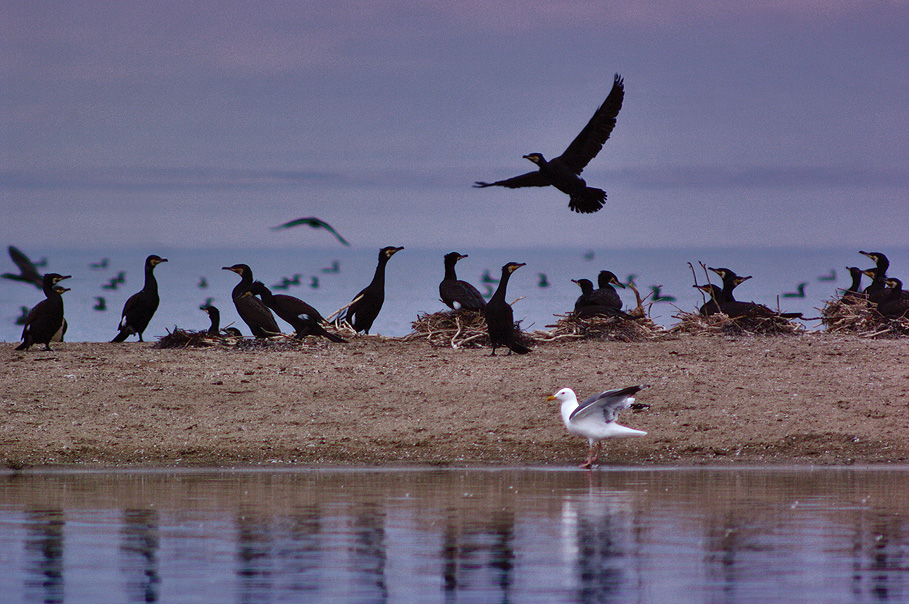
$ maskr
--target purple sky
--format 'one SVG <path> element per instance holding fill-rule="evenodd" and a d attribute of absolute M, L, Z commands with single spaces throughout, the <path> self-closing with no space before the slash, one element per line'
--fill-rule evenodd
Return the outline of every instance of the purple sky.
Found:
<path fill-rule="evenodd" d="M 335 246 L 331 236 L 305 228 L 277 234 L 267 227 L 301 216 L 316 215 L 330 222 L 357 247 L 393 245 L 457 248 L 512 246 L 636 247 L 806 245 L 886 248 L 909 245 L 909 3 L 781 0 L 761 2 L 470 1 L 453 3 L 359 2 L 0 2 L 0 243 L 16 245 L 38 256 L 44 247 Z M 520 156 L 536 150 L 550 158 L 561 153 L 609 91 L 615 71 L 625 77 L 626 98 L 611 139 L 583 173 L 589 184 L 606 189 L 608 205 L 595 215 L 575 215 L 567 209 L 567 197 L 551 188 L 535 190 L 472 189 L 472 181 L 504 179 L 534 168 Z"/>

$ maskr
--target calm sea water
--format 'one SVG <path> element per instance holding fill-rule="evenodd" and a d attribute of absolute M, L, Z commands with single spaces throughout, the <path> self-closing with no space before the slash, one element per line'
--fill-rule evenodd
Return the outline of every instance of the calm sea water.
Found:
<path fill-rule="evenodd" d="M 470 256 L 457 265 L 459 277 L 475 284 L 481 292 L 487 289 L 482 277 L 487 270 L 497 280 L 503 264 L 511 260 L 528 264 L 512 276 L 507 299 L 523 298 L 513 308 L 524 329 L 541 329 L 557 320 L 553 315 L 569 312 L 581 290 L 569 279 L 588 278 L 595 281 L 599 270 L 612 270 L 622 281 L 632 274 L 642 295 L 658 284 L 663 294 L 677 298 L 675 302 L 659 302 L 650 307 L 653 319 L 664 326 L 672 325 L 679 310 L 693 311 L 703 303 L 699 292 L 692 287 L 695 278 L 688 263 L 693 264 L 699 284 L 706 278 L 698 263 L 726 267 L 753 278 L 739 287 L 737 297 L 816 317 L 822 304 L 851 282 L 845 266 L 871 267 L 871 262 L 853 249 L 810 250 L 784 249 L 731 250 L 706 248 L 674 250 L 551 250 L 543 249 L 479 250 L 459 249 Z M 345 305 L 370 281 L 376 265 L 378 250 L 352 249 L 326 250 L 218 250 L 154 249 L 125 251 L 23 250 L 35 260 L 47 257 L 46 270 L 73 275 L 65 284 L 73 290 L 65 294 L 68 341 L 108 341 L 114 336 L 124 301 L 142 287 L 144 257 L 153 252 L 170 259 L 156 269 L 162 304 L 145 334 L 148 341 L 166 335 L 168 328 L 201 329 L 208 327 L 207 316 L 198 307 L 209 298 L 222 310 L 222 326 L 234 322 L 247 334 L 234 309 L 229 295 L 239 277 L 220 268 L 240 262 L 250 265 L 256 278 L 271 286 L 299 274 L 299 284 L 278 292 L 291 294 L 310 302 L 326 316 Z M 392 336 L 406 335 L 418 314 L 443 310 L 437 286 L 443 275 L 442 257 L 448 250 L 406 249 L 394 256 L 388 264 L 386 302 L 371 332 Z M 18 341 L 22 328 L 14 324 L 23 307 L 31 307 L 44 297 L 36 287 L 0 278 L 0 341 Z M 909 283 L 909 248 L 881 250 L 891 257 L 891 273 Z M 115 290 L 103 288 L 119 271 L 126 271 L 126 282 Z M 780 297 L 794 291 L 800 282 L 807 282 L 804 298 Z M 0 261 L 0 272 L 14 272 L 12 261 L 7 256 Z M 628 289 L 620 291 L 626 305 L 634 306 L 634 296 Z M 108 257 L 107 269 L 92 269 L 89 265 Z M 98 296 L 104 298 L 107 310 L 95 310 Z M 817 328 L 820 322 L 808 320 L 806 327 Z M 339 272 L 324 272 L 338 262 Z M 823 280 L 835 271 L 835 280 Z M 207 287 L 199 287 L 204 277 Z"/>
<path fill-rule="evenodd" d="M 0 601 L 92 603 L 101 602 L 336 602 L 340 603 L 527 602 L 563 603 L 608 602 L 864 603 L 909 602 L 909 468 L 669 469 L 555 470 L 329 470 L 0 474 Z"/>

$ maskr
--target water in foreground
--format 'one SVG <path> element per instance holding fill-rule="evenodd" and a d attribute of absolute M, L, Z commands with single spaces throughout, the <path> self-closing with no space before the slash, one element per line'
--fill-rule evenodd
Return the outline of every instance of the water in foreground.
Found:
<path fill-rule="evenodd" d="M 476 470 L 341 470 L 122 472 L 50 472 L 0 476 L 0 587 L 3 602 L 465 602 L 905 602 L 909 596 L 909 468 L 792 469 L 649 469 L 582 471 L 555 469 Z"/>

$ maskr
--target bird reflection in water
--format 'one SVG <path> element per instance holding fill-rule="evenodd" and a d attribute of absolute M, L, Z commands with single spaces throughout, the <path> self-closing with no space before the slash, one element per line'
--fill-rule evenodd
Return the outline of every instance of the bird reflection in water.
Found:
<path fill-rule="evenodd" d="M 158 556 L 160 548 L 159 521 L 158 512 L 154 510 L 136 509 L 125 509 L 123 513 L 123 523 L 121 533 L 122 540 L 120 548 L 122 569 L 126 579 L 127 602 L 158 602 L 161 579 L 159 572 Z"/>
<path fill-rule="evenodd" d="M 35 594 L 27 601 L 39 601 L 49 604 L 64 603 L 64 535 L 65 519 L 63 511 L 58 509 L 39 509 L 26 511 L 27 522 L 26 527 L 25 550 L 27 559 L 25 584 L 26 594 Z"/>

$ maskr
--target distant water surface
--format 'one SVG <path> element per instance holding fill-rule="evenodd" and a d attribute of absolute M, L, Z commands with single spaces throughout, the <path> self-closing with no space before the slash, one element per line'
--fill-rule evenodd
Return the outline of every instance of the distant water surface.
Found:
<path fill-rule="evenodd" d="M 485 271 L 498 280 L 502 265 L 511 260 L 527 264 L 512 276 L 508 291 L 509 302 L 523 297 L 514 307 L 516 319 L 521 319 L 523 329 L 541 329 L 558 319 L 554 315 L 569 312 L 581 290 L 569 280 L 587 278 L 595 282 L 599 270 L 611 270 L 624 282 L 631 274 L 643 296 L 659 285 L 663 294 L 677 298 L 674 302 L 656 302 L 651 309 L 653 319 L 664 326 L 672 325 L 679 310 L 694 311 L 702 303 L 689 262 L 700 284 L 706 280 L 698 262 L 754 276 L 737 289 L 737 297 L 817 318 L 819 307 L 851 282 L 845 266 L 873 267 L 869 259 L 850 249 L 812 250 L 786 249 L 705 249 L 639 250 L 460 249 L 470 256 L 457 264 L 458 276 L 476 285 L 481 292 L 493 290 L 495 283 L 484 284 Z M 249 264 L 256 278 L 270 286 L 299 274 L 299 284 L 275 293 L 288 293 L 308 301 L 326 316 L 346 304 L 372 279 L 379 250 L 353 249 L 216 250 L 160 249 L 121 251 L 31 250 L 21 247 L 34 261 L 47 256 L 47 270 L 74 276 L 64 283 L 73 290 L 64 295 L 69 341 L 108 341 L 114 336 L 124 301 L 143 286 L 143 261 L 150 252 L 169 258 L 156 270 L 162 303 L 145 336 L 152 341 L 175 327 L 196 330 L 208 327 L 208 319 L 198 308 L 208 298 L 222 310 L 222 326 L 232 322 L 248 333 L 236 314 L 229 295 L 239 277 L 220 268 L 237 263 Z M 387 269 L 386 303 L 371 332 L 392 336 L 406 335 L 418 314 L 443 310 L 437 289 L 443 275 L 442 256 L 450 250 L 405 249 L 392 258 Z M 31 307 L 44 297 L 38 289 L 29 285 L 0 279 L 0 341 L 19 341 L 22 328 L 14 324 L 22 306 Z M 909 248 L 881 250 L 891 258 L 891 273 L 909 283 Z M 114 291 L 102 287 L 121 270 L 126 272 L 126 282 Z M 780 297 L 795 290 L 800 282 L 807 282 L 804 298 Z M 619 290 L 626 306 L 634 306 L 634 295 L 629 289 Z M 15 268 L 7 255 L 0 263 L 0 272 L 13 272 Z M 107 269 L 91 269 L 89 265 L 108 257 Z M 105 299 L 107 311 L 93 310 L 99 296 Z M 808 328 L 818 328 L 818 321 L 807 321 Z M 824 280 L 835 271 L 835 280 Z M 329 271 L 337 261 L 338 272 Z"/>
<path fill-rule="evenodd" d="M 355 470 L 76 472 L 0 474 L 0 598 L 4 602 L 190 602 L 203 603 L 264 602 L 413 603 L 456 602 L 652 602 L 823 603 L 909 601 L 909 469 L 901 468 L 633 469 Z"/>

